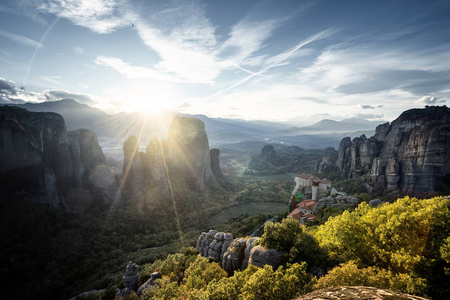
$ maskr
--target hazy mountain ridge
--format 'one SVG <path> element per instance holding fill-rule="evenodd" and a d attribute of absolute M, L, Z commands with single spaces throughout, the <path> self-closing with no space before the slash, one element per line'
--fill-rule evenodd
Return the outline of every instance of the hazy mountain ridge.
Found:
<path fill-rule="evenodd" d="M 364 133 L 371 136 L 371 132 L 379 123 L 358 119 L 349 119 L 340 121 L 324 120 L 312 125 L 304 127 L 293 127 L 289 129 L 288 124 L 264 121 L 250 121 L 239 119 L 211 118 L 204 115 L 195 115 L 179 114 L 177 115 L 197 118 L 204 121 L 210 144 L 214 147 L 220 148 L 221 145 L 248 141 L 267 141 L 271 143 L 284 143 L 309 148 L 316 148 L 337 147 L 341 139 L 345 136 L 360 136 L 354 131 L 368 131 Z M 89 129 L 97 133 L 101 146 L 109 145 L 120 148 L 122 144 L 130 135 L 140 136 L 140 140 L 145 144 L 154 138 L 162 138 L 167 136 L 167 130 L 162 130 L 162 127 L 167 127 L 171 124 L 169 118 L 155 119 L 142 117 L 139 113 L 120 113 L 111 115 L 97 109 L 70 99 L 63 99 L 58 101 L 38 103 L 14 104 L 14 106 L 22 107 L 29 110 L 38 112 L 49 111 L 61 114 L 65 119 L 68 130 L 83 128 Z M 174 117 L 175 113 L 169 112 Z"/>

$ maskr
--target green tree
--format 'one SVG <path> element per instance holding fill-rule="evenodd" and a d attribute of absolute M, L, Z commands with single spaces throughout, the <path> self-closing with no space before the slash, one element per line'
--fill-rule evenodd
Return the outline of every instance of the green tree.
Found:
<path fill-rule="evenodd" d="M 400 273 L 395 274 L 391 271 L 375 267 L 359 268 L 354 261 L 350 261 L 337 267 L 324 276 L 318 279 L 314 286 L 314 289 L 319 289 L 327 287 L 344 286 L 369 286 L 378 288 L 395 290 L 400 292 L 423 295 L 425 290 L 425 281 L 421 278 L 413 278 L 410 274 Z"/>
<path fill-rule="evenodd" d="M 185 274 L 184 282 L 187 289 L 201 289 L 206 287 L 210 281 L 217 281 L 222 278 L 227 276 L 227 274 L 217 263 L 213 262 L 210 263 L 208 259 L 203 257 L 198 256 L 194 262 L 190 266 L 186 271 Z"/>
<path fill-rule="evenodd" d="M 395 274 L 411 274 L 415 277 L 420 277 L 427 280 L 428 290 L 427 294 L 434 298 L 440 298 L 445 299 L 449 292 L 447 283 L 450 279 L 444 272 L 444 268 L 448 266 L 442 256 L 441 251 L 446 239 L 450 234 L 450 220 L 449 201 L 440 197 L 431 199 L 419 200 L 415 198 L 404 197 L 391 204 L 384 204 L 372 209 L 368 204 L 362 202 L 354 212 L 344 212 L 341 216 L 332 217 L 322 226 L 320 226 L 315 234 L 321 246 L 327 248 L 331 257 L 342 262 L 353 260 L 361 267 L 367 267 L 374 266 L 391 271 Z"/>

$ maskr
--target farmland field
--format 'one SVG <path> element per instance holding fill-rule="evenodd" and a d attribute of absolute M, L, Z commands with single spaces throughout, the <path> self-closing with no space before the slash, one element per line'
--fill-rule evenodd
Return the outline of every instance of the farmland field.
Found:
<path fill-rule="evenodd" d="M 218 224 L 226 222 L 230 219 L 238 217 L 245 214 L 252 215 L 256 215 L 265 213 L 269 213 L 274 214 L 284 212 L 287 208 L 286 204 L 270 202 L 253 202 L 229 208 L 225 210 L 220 213 L 209 218 L 208 223 L 208 227 L 213 228 L 217 226 Z"/>

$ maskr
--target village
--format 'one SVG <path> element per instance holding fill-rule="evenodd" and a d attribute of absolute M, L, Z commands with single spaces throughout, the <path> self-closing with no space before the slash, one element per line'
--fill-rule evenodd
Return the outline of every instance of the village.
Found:
<path fill-rule="evenodd" d="M 314 208 L 319 199 L 326 197 L 332 191 L 331 182 L 325 178 L 321 179 L 314 175 L 310 174 L 298 174 L 291 180 L 296 184 L 291 194 L 291 198 L 289 202 L 289 216 L 304 223 L 315 220 L 316 216 L 313 214 Z"/>

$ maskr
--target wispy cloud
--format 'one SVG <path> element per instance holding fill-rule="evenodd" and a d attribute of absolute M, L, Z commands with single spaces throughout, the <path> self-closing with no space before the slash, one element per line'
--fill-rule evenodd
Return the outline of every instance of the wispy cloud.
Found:
<path fill-rule="evenodd" d="M 141 78 L 150 78 L 158 80 L 163 80 L 177 82 L 183 82 L 178 79 L 168 75 L 163 74 L 159 71 L 148 68 L 130 65 L 130 64 L 125 62 L 119 58 L 113 57 L 98 56 L 94 62 L 99 65 L 108 67 L 115 70 L 120 73 L 127 77 L 132 79 Z"/>
<path fill-rule="evenodd" d="M 375 107 L 371 105 L 368 105 L 360 104 L 359 108 L 360 107 L 362 109 L 375 109 Z"/>
<path fill-rule="evenodd" d="M 48 82 L 55 83 L 60 83 L 59 79 L 63 78 L 60 76 L 40 76 L 41 79 Z"/>
<path fill-rule="evenodd" d="M 24 36 L 0 30 L 0 35 L 5 37 L 9 39 L 22 44 L 28 46 L 36 48 L 41 48 L 42 46 L 40 43 L 34 40 Z"/>
<path fill-rule="evenodd" d="M 258 71 L 253 73 L 237 82 L 229 87 L 221 90 L 213 95 L 213 97 L 221 94 L 226 91 L 233 89 L 245 83 L 254 77 L 261 75 L 265 73 L 271 69 L 284 65 L 288 59 L 295 55 L 301 48 L 315 41 L 326 38 L 330 36 L 336 32 L 336 29 L 328 29 L 313 35 L 302 41 L 295 46 L 279 54 L 266 59 L 264 63 L 265 67 Z"/>
<path fill-rule="evenodd" d="M 71 21 L 76 25 L 86 27 L 97 33 L 110 33 L 118 28 L 130 25 L 133 17 L 121 4 L 121 2 L 113 0 L 47 0 L 37 6 L 38 10 L 47 13 L 52 13 L 61 18 L 65 18 Z"/>
<path fill-rule="evenodd" d="M 433 96 L 427 95 L 414 102 L 415 104 L 426 105 L 430 105 L 442 103 L 444 103 L 448 100 L 446 98 Z"/>

